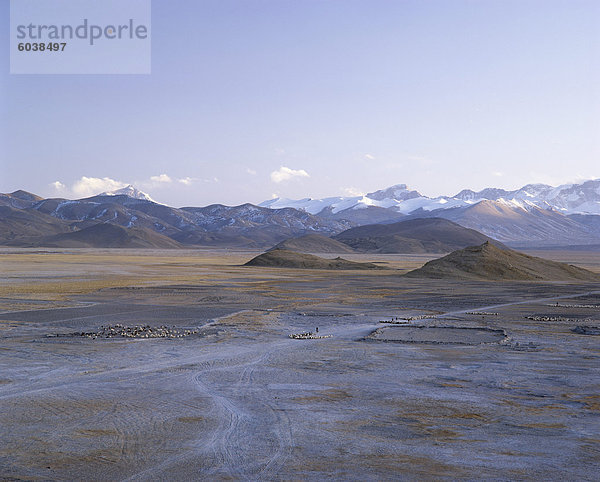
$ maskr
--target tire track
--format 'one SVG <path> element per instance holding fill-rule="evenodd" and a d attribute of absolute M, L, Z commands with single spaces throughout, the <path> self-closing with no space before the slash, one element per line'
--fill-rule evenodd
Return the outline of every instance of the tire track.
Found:
<path fill-rule="evenodd" d="M 196 458 L 208 459 L 211 466 L 202 470 L 202 477 L 227 477 L 240 479 L 272 477 L 283 465 L 291 452 L 292 444 L 292 433 L 290 420 L 285 412 L 256 396 L 256 391 L 263 396 L 265 392 L 260 386 L 257 391 L 255 373 L 257 369 L 266 366 L 274 350 L 285 348 L 290 344 L 287 339 L 277 343 L 258 345 L 257 349 L 246 355 L 252 355 L 258 351 L 259 355 L 243 362 L 240 358 L 224 356 L 229 363 L 215 363 L 205 362 L 199 372 L 194 373 L 189 379 L 199 393 L 212 400 L 213 406 L 208 415 L 218 420 L 218 424 L 210 436 L 197 439 L 190 450 L 183 452 L 126 479 L 130 481 L 166 477 L 169 469 L 175 465 L 182 465 Z M 255 420 L 272 428 L 277 443 L 265 445 L 265 440 L 257 439 L 252 430 Z M 230 372 L 241 368 L 237 381 L 230 385 L 217 384 L 207 381 L 212 374 L 219 381 L 219 372 Z M 257 462 L 255 455 L 248 449 L 260 447 L 262 456 L 267 460 Z M 272 421 L 264 422 L 265 413 Z M 252 414 L 260 414 L 262 420 Z M 221 390 L 227 390 L 228 394 L 224 394 Z"/>

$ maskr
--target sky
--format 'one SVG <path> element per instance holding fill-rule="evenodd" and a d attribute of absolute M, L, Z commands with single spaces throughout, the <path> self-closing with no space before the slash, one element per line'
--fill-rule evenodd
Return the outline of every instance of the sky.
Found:
<path fill-rule="evenodd" d="M 175 206 L 257 203 L 276 196 L 294 198 L 356 195 L 402 183 L 429 196 L 452 195 L 464 188 L 478 190 L 489 186 L 513 189 L 531 182 L 559 184 L 600 177 L 600 2 L 596 0 L 393 0 L 152 0 L 152 66 L 150 75 L 15 75 L 9 73 L 9 0 L 0 0 L 0 193 L 23 189 L 45 197 L 81 198 L 132 183 L 158 201 Z"/>

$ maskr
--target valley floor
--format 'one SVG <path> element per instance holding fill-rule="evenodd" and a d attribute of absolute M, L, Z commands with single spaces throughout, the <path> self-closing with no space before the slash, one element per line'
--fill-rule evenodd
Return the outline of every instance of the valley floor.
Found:
<path fill-rule="evenodd" d="M 327 271 L 254 268 L 240 266 L 258 253 L 218 251 L 36 250 L 0 250 L 0 475 L 0 479 L 91 480 L 348 479 L 354 480 L 491 478 L 504 479 L 595 480 L 600 468 L 600 336 L 573 330 L 576 326 L 600 326 L 600 284 L 538 283 L 475 283 L 405 279 L 397 275 L 428 261 L 428 256 L 351 256 L 352 260 L 385 262 L 401 271 Z M 164 326 L 198 331 L 181 339 L 87 338 L 78 335 L 114 324 Z M 403 327 L 378 322 L 412 317 L 411 326 L 435 326 L 424 344 L 402 336 Z M 458 344 L 456 330 L 448 339 L 440 327 L 485 328 L 465 331 L 464 344 Z M 596 256 L 577 253 L 577 264 L 599 271 Z M 291 339 L 288 335 L 317 329 L 323 339 Z M 569 253 L 546 253 L 567 260 Z"/>

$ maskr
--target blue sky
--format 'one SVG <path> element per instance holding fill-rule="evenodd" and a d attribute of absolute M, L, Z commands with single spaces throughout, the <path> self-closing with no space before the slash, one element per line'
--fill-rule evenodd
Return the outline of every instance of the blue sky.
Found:
<path fill-rule="evenodd" d="M 317 197 L 367 192 L 403 182 L 427 195 L 454 194 L 462 189 L 491 186 L 514 188 L 529 182 L 562 183 L 600 176 L 600 1 L 456 0 L 430 1 L 235 0 L 152 0 L 152 75 L 9 75 L 9 1 L 0 0 L 1 71 L 0 78 L 0 193 L 22 188 L 44 196 L 78 197 L 112 186 L 134 183 L 160 201 L 177 206 L 258 202 L 271 197 Z"/>

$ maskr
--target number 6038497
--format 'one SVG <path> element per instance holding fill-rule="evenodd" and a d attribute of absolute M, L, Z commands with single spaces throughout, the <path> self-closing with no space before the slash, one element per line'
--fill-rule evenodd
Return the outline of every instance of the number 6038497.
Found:
<path fill-rule="evenodd" d="M 64 51 L 67 44 L 66 42 L 59 43 L 55 42 L 50 42 L 46 43 L 18 43 L 18 51 Z"/>

